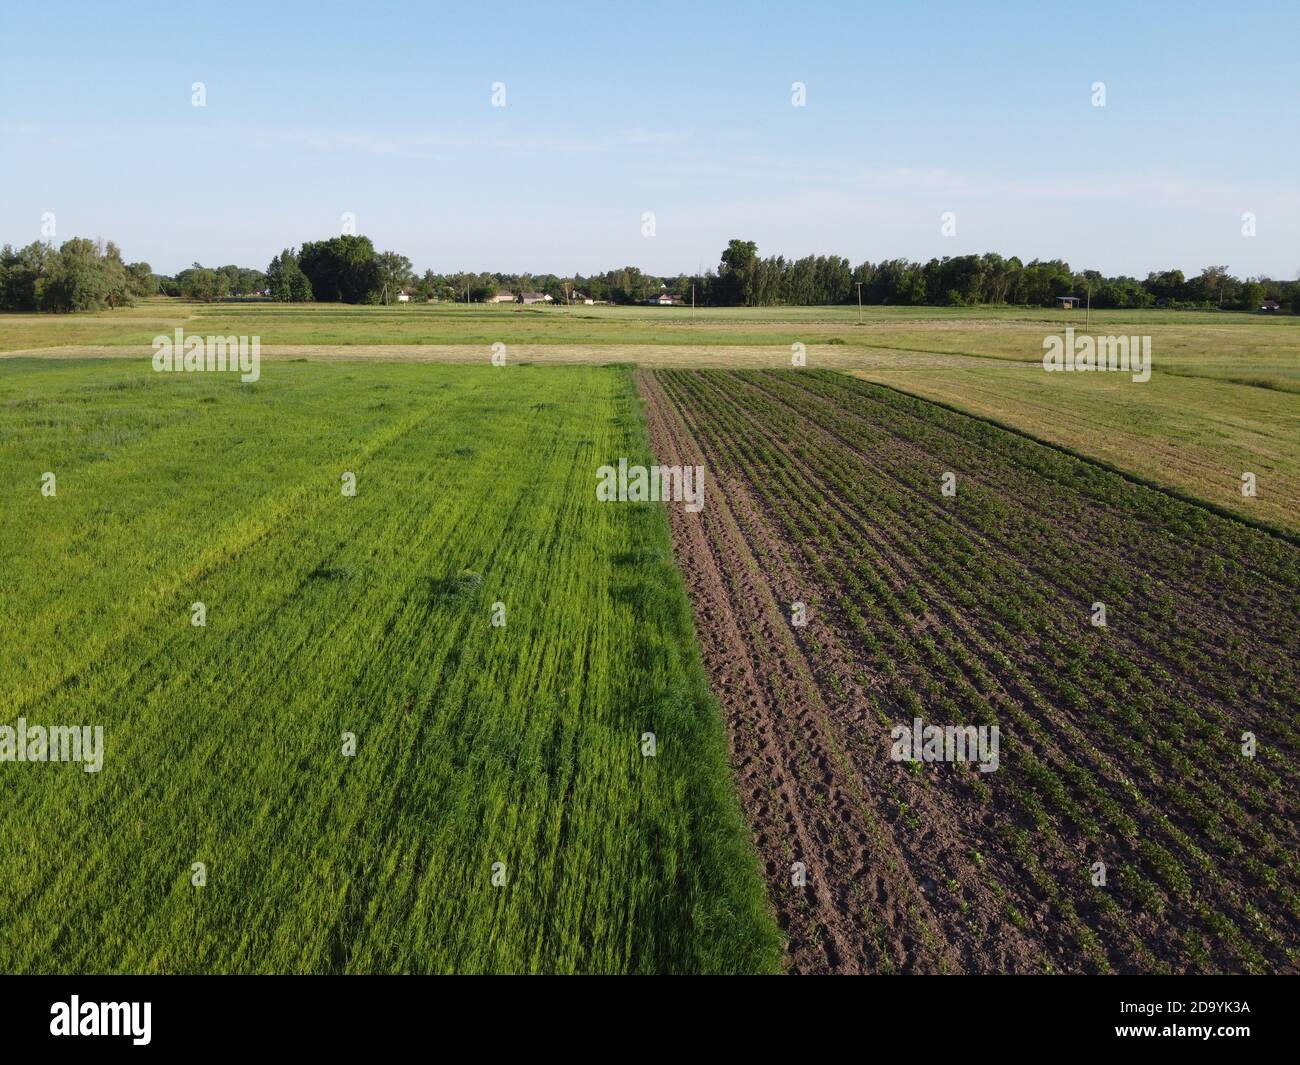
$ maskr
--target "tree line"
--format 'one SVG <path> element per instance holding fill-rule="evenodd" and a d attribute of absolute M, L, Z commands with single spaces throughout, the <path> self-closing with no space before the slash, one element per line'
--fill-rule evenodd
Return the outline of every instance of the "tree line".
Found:
<path fill-rule="evenodd" d="M 1300 314 L 1300 282 L 1232 277 L 1224 266 L 1210 266 L 1188 279 L 1180 269 L 1151 273 L 1143 280 L 1126 276 L 1106 277 L 1096 270 L 1074 271 L 1065 260 L 1022 260 L 993 253 L 937 258 L 921 263 L 899 258 L 853 265 L 841 256 L 760 257 L 754 241 L 732 240 L 721 254 L 718 267 L 698 275 L 650 275 L 631 265 L 591 275 L 472 272 L 414 274 L 409 258 L 393 252 L 377 253 L 368 237 L 344 236 L 284 250 L 266 269 L 270 298 L 285 301 L 392 303 L 402 292 L 415 301 L 485 302 L 503 294 L 541 293 L 560 303 L 594 301 L 617 304 L 639 303 L 665 293 L 702 306 L 747 306 L 855 304 L 917 306 L 969 306 L 987 304 L 1050 306 L 1061 296 L 1075 296 L 1099 308 L 1215 308 L 1255 310 L 1268 298 Z"/>
<path fill-rule="evenodd" d="M 267 283 L 263 272 L 230 265 L 211 269 L 196 264 L 172 277 L 156 274 L 147 262 L 125 263 L 115 242 L 74 237 L 55 248 L 52 244 L 36 242 L 18 249 L 6 244 L 0 251 L 0 310 L 62 312 L 101 310 L 132 305 L 137 298 L 165 295 L 208 301 L 232 297 L 261 295 Z"/>
<path fill-rule="evenodd" d="M 932 306 L 969 306 L 985 304 L 1048 306 L 1064 295 L 1090 301 L 1097 308 L 1143 308 L 1154 307 L 1255 310 L 1268 298 L 1300 314 L 1300 282 L 1258 278 L 1237 279 L 1223 266 L 1209 266 L 1190 279 L 1180 269 L 1149 273 L 1145 279 L 1123 276 L 1107 277 L 1095 270 L 1074 271 L 1065 260 L 1022 260 L 993 253 L 934 258 L 924 263 L 895 259 L 851 266 L 848 260 L 838 256 L 812 256 L 788 260 L 780 256 L 760 258 L 753 241 L 732 240 L 722 254 L 719 272 L 705 276 L 705 302 L 728 306 L 812 305 L 856 303 L 875 305 Z"/>
<path fill-rule="evenodd" d="M 135 298 L 159 294 L 201 301 L 259 297 L 284 302 L 394 303 L 402 294 L 415 301 L 484 302 L 504 294 L 542 293 L 556 302 L 638 303 L 667 293 L 701 306 L 748 306 L 856 304 L 908 306 L 1051 305 L 1061 296 L 1074 296 L 1099 308 L 1216 308 L 1254 311 L 1269 299 L 1300 314 L 1300 281 L 1233 277 L 1224 266 L 1209 266 L 1189 279 L 1180 269 L 1149 273 L 1145 279 L 1073 270 L 1065 260 L 1022 260 L 993 253 L 934 258 L 924 263 L 899 258 L 853 265 L 843 256 L 760 257 L 755 241 L 730 240 L 716 268 L 697 275 L 658 276 L 629 266 L 590 275 L 414 272 L 409 258 L 393 251 L 378 252 L 367 236 L 344 235 L 285 249 L 263 271 L 231 265 L 209 268 L 197 263 L 173 276 L 155 274 L 147 263 L 125 263 L 115 243 L 75 238 L 58 247 L 37 242 L 20 249 L 0 248 L 0 310 L 35 311 L 95 310 L 129 305 Z"/>
<path fill-rule="evenodd" d="M 94 241 L 84 238 L 75 238 L 64 242 L 57 250 L 50 244 L 36 242 L 19 249 L 6 245 L 0 249 L 0 310 L 65 312 L 93 310 L 130 305 L 137 296 L 150 294 L 156 287 L 152 271 L 147 263 L 125 263 L 117 245 L 112 242 Z"/>

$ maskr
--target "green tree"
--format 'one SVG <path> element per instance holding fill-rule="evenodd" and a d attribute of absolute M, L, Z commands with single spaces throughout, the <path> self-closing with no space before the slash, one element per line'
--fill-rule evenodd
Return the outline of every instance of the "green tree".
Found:
<path fill-rule="evenodd" d="M 143 262 L 127 264 L 126 269 L 131 289 L 134 295 L 144 297 L 156 295 L 159 291 L 158 278 L 153 272 L 150 264 Z"/>
<path fill-rule="evenodd" d="M 718 278 L 718 302 L 724 305 L 753 305 L 758 264 L 756 242 L 731 239 L 721 256 Z"/>
<path fill-rule="evenodd" d="M 36 295 L 39 309 L 57 312 L 72 312 L 130 305 L 132 298 L 128 275 L 116 245 L 110 242 L 106 245 L 84 238 L 74 238 L 63 243 L 58 252 L 46 256 L 36 282 Z"/>
<path fill-rule="evenodd" d="M 410 259 L 395 252 L 387 251 L 376 256 L 375 261 L 381 301 L 385 304 L 393 302 L 404 288 L 410 285 L 413 279 L 412 266 Z"/>
<path fill-rule="evenodd" d="M 38 292 L 38 282 L 47 269 L 47 263 L 56 254 L 50 246 L 39 242 L 35 242 L 18 250 L 6 245 L 0 251 L 0 309 L 16 311 L 35 311 L 39 309 Z"/>
<path fill-rule="evenodd" d="M 227 277 L 219 271 L 202 267 L 196 263 L 191 269 L 183 272 L 180 278 L 180 291 L 183 298 L 205 302 L 212 302 L 224 298 L 229 292 L 229 283 Z"/>
<path fill-rule="evenodd" d="M 1265 294 L 1264 286 L 1257 279 L 1247 279 L 1241 286 L 1239 308 L 1246 311 L 1258 311 Z"/>
<path fill-rule="evenodd" d="M 299 254 L 299 266 L 310 281 L 314 299 L 319 302 L 343 302 L 352 304 L 374 302 L 381 290 L 375 251 L 369 237 L 345 235 L 322 241 L 305 243 Z"/>
<path fill-rule="evenodd" d="M 266 285 L 269 289 L 271 299 L 283 302 L 304 302 L 312 300 L 312 291 L 310 282 L 299 266 L 298 258 L 293 249 L 288 248 L 270 262 L 266 272 Z"/>
<path fill-rule="evenodd" d="M 1223 265 L 1206 266 L 1199 275 L 1187 282 L 1187 298 L 1195 303 L 1221 305 L 1228 296 L 1229 282 L 1235 290 L 1237 286 L 1236 280 L 1229 275 L 1227 267 Z"/>

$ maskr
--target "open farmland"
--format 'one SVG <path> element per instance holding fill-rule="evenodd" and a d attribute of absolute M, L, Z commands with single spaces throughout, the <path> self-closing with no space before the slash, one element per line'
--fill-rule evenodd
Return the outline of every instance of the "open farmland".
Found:
<path fill-rule="evenodd" d="M 148 358 L 152 337 L 182 328 L 189 333 L 260 336 L 264 360 L 486 362 L 494 344 L 507 344 L 511 361 L 547 365 L 627 363 L 659 368 L 781 369 L 790 367 L 791 344 L 805 344 L 809 368 L 844 370 L 985 416 L 1256 521 L 1300 535 L 1300 317 L 1153 310 L 1092 312 L 1091 333 L 1152 336 L 1152 379 L 1136 385 L 1125 375 L 1046 375 L 1041 366 L 1044 337 L 1084 326 L 1083 313 L 1037 308 L 867 307 L 859 326 L 856 307 L 683 308 L 583 306 L 526 307 L 446 304 L 370 306 L 240 303 L 196 304 L 154 298 L 134 308 L 88 315 L 5 315 L 0 318 L 0 356 Z M 1256 497 L 1241 495 L 1241 474 L 1250 471 L 1259 479 Z"/>
<path fill-rule="evenodd" d="M 10 4 L 0 90 L 5 189 L 0 199 L 0 976 L 12 975 L 2 1046 L 21 1065 L 55 1045 L 95 1053 L 125 1047 L 373 1055 L 432 1025 L 427 983 L 350 976 L 866 976 L 866 1021 L 911 1020 L 931 1045 L 1243 1048 L 1256 1059 L 1295 1034 L 1285 976 L 1300 977 L 1300 172 L 1297 11 L 1287 3 L 1038 5 L 807 3 L 547 11 L 533 5 L 155 4 Z M 315 976 L 303 997 L 259 977 Z M 911 976 L 1028 977 L 917 984 Z"/>
<path fill-rule="evenodd" d="M 1300 966 L 1300 731 L 1295 712 L 1300 673 L 1300 550 L 1294 544 L 983 422 L 877 385 L 826 372 L 670 371 L 639 375 L 659 461 L 705 465 L 713 493 L 700 515 L 670 510 L 679 557 L 695 604 L 698 634 L 728 721 L 741 792 L 797 971 L 1295 972 Z M 891 729 L 925 724 L 999 727 L 1001 761 L 987 774 L 972 764 L 894 760 Z M 955 496 L 941 494 L 944 473 L 955 473 Z M 796 862 L 807 868 L 807 887 L 792 884 Z M 806 605 L 805 626 L 794 623 L 796 604 Z"/>
<path fill-rule="evenodd" d="M 0 688 L 9 724 L 103 726 L 103 768 L 0 762 L 0 972 L 766 971 L 778 968 L 780 944 L 730 781 L 722 725 L 692 640 L 690 608 L 671 558 L 667 518 L 657 505 L 600 506 L 591 490 L 594 467 L 623 455 L 646 462 L 649 449 L 628 370 L 279 363 L 254 386 L 222 374 L 156 375 L 145 361 L 15 361 L 0 362 Z M 644 732 L 657 734 L 657 755 L 643 757 Z M 57 474 L 55 495 L 40 492 L 44 472 Z M 356 496 L 343 495 L 343 474 L 356 474 Z M 194 889 L 195 863 L 203 863 L 207 885 Z"/>
<path fill-rule="evenodd" d="M 1300 532 L 1299 331 L 1292 320 L 1151 311 L 1093 315 L 1106 330 L 1154 334 L 1153 376 L 1044 374 L 1041 340 L 1074 318 L 1048 310 L 868 308 L 745 309 L 300 306 L 152 301 L 119 313 L 0 317 L 0 563 L 0 684 L 15 720 L 103 723 L 108 751 L 100 774 L 0 764 L 0 969 L 70 971 L 772 971 L 811 971 L 1290 971 L 1296 967 L 1296 534 Z M 656 503 L 597 506 L 591 476 L 603 462 L 649 460 L 648 421 L 662 462 L 699 457 L 709 471 L 703 515 L 684 514 Z M 890 728 L 914 720 L 1000 724 L 1005 747 L 995 773 L 890 761 Z M 152 373 L 149 338 L 179 326 L 191 334 L 261 335 L 262 379 Z M 1115 470 L 1231 511 L 1280 535 L 1141 486 Z M 1079 453 L 1077 458 L 937 404 L 941 402 Z M 792 343 L 807 343 L 808 369 L 788 372 Z M 1259 496 L 1240 495 L 1241 471 L 1258 473 Z M 809 604 L 807 628 L 791 626 L 791 603 Z M 211 878 L 197 895 L 189 878 L 200 860 Z M 57 496 L 40 496 L 43 472 L 57 472 Z M 1244 731 L 1259 737 L 1254 760 L 1239 753 Z M 496 342 L 508 347 L 506 368 L 487 365 Z M 957 496 L 939 495 L 943 472 L 957 474 Z M 808 887 L 791 885 L 792 863 L 806 864 Z M 656 733 L 657 756 L 642 757 L 642 733 Z M 1090 624 L 1094 602 L 1107 607 L 1107 628 Z"/>

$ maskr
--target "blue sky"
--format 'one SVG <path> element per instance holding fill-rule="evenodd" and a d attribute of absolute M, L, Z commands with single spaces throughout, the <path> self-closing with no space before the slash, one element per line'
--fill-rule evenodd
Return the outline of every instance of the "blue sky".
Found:
<path fill-rule="evenodd" d="M 104 236 L 168 274 L 196 260 L 262 267 L 283 247 L 339 233 L 343 211 L 381 248 L 404 252 L 419 268 L 590 272 L 631 263 L 664 274 L 712 266 L 729 237 L 756 239 L 763 254 L 839 253 L 856 261 L 995 251 L 1144 276 L 1149 269 L 1226 263 L 1235 274 L 1294 278 L 1300 266 L 1300 21 L 1294 4 L 1000 4 L 813 3 L 646 5 L 223 3 L 7 3 L 0 80 L 0 243 L 39 240 L 42 212 L 54 212 L 58 237 Z M 205 83 L 207 106 L 191 106 L 191 84 Z M 1242 237 L 1241 214 L 1255 213 L 1257 236 Z M 806 84 L 807 106 L 791 106 L 793 82 Z M 492 83 L 506 84 L 506 107 L 491 106 Z M 1106 107 L 1092 106 L 1092 84 L 1106 83 Z M 943 212 L 956 214 L 956 235 L 940 235 Z M 655 236 L 642 236 L 642 213 L 655 213 Z"/>

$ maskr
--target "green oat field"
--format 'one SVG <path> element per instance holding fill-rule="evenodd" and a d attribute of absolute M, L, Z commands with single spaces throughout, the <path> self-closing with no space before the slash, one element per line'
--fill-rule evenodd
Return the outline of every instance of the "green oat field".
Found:
<path fill-rule="evenodd" d="M 0 363 L 0 566 L 0 689 L 9 722 L 103 724 L 104 766 L 0 764 L 0 972 L 618 972 L 773 971 L 781 948 L 728 775 L 723 727 L 693 643 L 691 617 L 658 505 L 599 506 L 590 473 L 602 462 L 649 457 L 629 372 L 621 369 L 282 363 L 252 386 L 229 374 L 155 375 L 146 361 L 16 360 Z M 39 492 L 43 472 L 56 473 L 54 497 Z M 643 756 L 643 734 L 656 734 L 656 756 Z M 206 625 L 192 625 L 194 603 L 205 604 Z M 341 491 L 346 472 L 356 474 L 356 496 Z M 207 886 L 194 889 L 195 863 L 203 863 Z"/>

